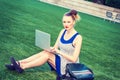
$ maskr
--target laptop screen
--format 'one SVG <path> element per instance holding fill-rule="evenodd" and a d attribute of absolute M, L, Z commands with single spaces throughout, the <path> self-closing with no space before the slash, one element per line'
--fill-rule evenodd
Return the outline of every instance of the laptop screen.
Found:
<path fill-rule="evenodd" d="M 35 30 L 35 45 L 45 50 L 51 49 L 50 48 L 50 34 L 47 33 L 39 30 Z"/>

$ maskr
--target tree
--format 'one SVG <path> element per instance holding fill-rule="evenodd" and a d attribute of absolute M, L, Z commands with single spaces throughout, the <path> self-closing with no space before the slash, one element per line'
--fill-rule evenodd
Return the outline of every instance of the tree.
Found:
<path fill-rule="evenodd" d="M 93 0 L 93 2 L 100 4 L 105 4 L 106 0 Z"/>
<path fill-rule="evenodd" d="M 120 0 L 106 0 L 105 5 L 113 7 L 120 9 Z"/>
<path fill-rule="evenodd" d="M 96 3 L 105 5 L 116 8 L 120 9 L 120 0 L 87 0 L 85 1 L 90 1 Z"/>

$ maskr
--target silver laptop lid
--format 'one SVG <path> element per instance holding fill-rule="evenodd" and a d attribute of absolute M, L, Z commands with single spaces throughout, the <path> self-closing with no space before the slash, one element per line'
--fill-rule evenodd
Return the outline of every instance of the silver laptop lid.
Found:
<path fill-rule="evenodd" d="M 35 45 L 45 50 L 49 50 L 50 48 L 50 34 L 47 33 L 39 30 L 35 30 Z"/>

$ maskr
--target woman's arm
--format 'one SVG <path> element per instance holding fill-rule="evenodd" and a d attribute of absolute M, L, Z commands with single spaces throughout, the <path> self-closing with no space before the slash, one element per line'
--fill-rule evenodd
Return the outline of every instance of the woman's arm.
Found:
<path fill-rule="evenodd" d="M 57 39 L 53 48 L 57 48 L 58 50 L 58 43 L 62 34 L 64 30 L 65 29 L 61 30 Z"/>
<path fill-rule="evenodd" d="M 63 53 L 59 50 L 56 48 L 54 51 L 59 54 L 66 58 L 68 60 L 72 62 L 76 62 L 79 56 L 82 43 L 82 36 L 78 35 L 74 41 L 73 44 L 75 48 L 75 50 L 73 54 L 74 55 L 68 55 L 64 53 Z"/>

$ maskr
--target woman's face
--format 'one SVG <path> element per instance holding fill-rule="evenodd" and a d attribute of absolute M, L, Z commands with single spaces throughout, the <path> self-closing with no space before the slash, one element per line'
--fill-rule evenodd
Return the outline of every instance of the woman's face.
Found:
<path fill-rule="evenodd" d="M 62 20 L 64 28 L 67 30 L 68 30 L 72 29 L 75 23 L 75 22 L 72 18 L 71 16 L 63 16 L 63 20 Z"/>

